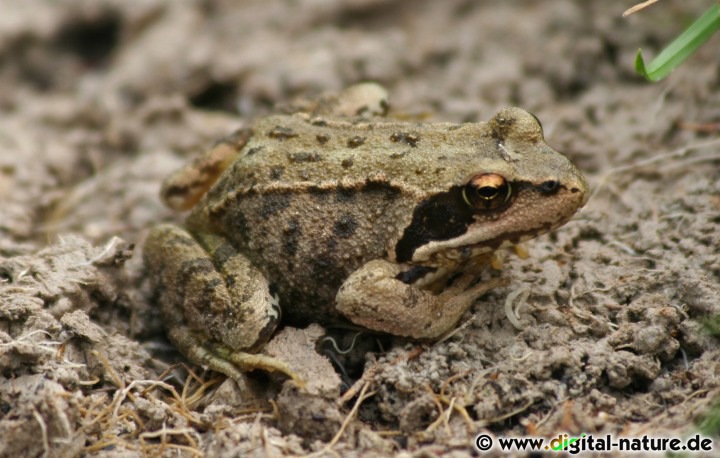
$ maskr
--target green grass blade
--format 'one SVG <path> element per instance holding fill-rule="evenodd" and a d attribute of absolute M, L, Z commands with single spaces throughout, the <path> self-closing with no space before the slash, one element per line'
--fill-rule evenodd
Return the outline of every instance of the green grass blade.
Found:
<path fill-rule="evenodd" d="M 649 81 L 654 82 L 661 80 L 686 59 L 700 46 L 709 39 L 712 34 L 720 28 L 720 20 L 719 7 L 717 2 L 686 30 L 664 49 L 650 64 L 646 66 L 642 56 L 642 50 L 638 51 L 635 64 L 636 71 Z"/>

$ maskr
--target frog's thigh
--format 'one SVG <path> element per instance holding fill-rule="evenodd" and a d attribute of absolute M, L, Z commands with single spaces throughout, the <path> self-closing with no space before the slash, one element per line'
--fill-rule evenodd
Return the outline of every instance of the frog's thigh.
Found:
<path fill-rule="evenodd" d="M 170 225 L 161 225 L 152 230 L 144 247 L 149 269 L 159 275 L 158 284 L 162 293 L 160 299 L 164 315 L 171 326 L 183 325 L 191 330 L 205 333 L 211 339 L 224 344 L 234 350 L 247 350 L 266 340 L 272 333 L 279 317 L 278 311 L 273 306 L 268 284 L 260 272 L 253 268 L 247 259 L 216 237 L 202 238 L 205 248 L 183 229 Z"/>
<path fill-rule="evenodd" d="M 242 350 L 251 350 L 266 341 L 275 329 L 279 316 L 278 310 L 273 304 L 267 281 L 249 262 L 246 258 L 216 237 L 204 237 L 202 247 L 186 230 L 170 225 L 162 225 L 153 229 L 149 235 L 144 248 L 145 261 L 149 271 L 155 276 L 155 283 L 170 339 L 183 354 L 195 363 L 205 365 L 237 378 L 237 370 L 234 365 L 246 370 L 257 368 L 287 372 L 286 366 L 267 357 L 243 353 Z"/>
<path fill-rule="evenodd" d="M 222 341 L 233 349 L 256 348 L 265 343 L 272 335 L 280 319 L 280 308 L 277 300 L 272 297 L 268 281 L 262 273 L 252 265 L 250 261 L 223 238 L 211 235 L 199 235 L 200 242 L 207 251 L 224 280 L 230 299 L 230 304 L 218 304 L 218 309 L 212 309 L 211 313 L 218 319 L 215 325 L 223 337 Z"/>
<path fill-rule="evenodd" d="M 340 288 L 336 298 L 337 307 L 344 316 L 357 324 L 373 330 L 420 339 L 436 339 L 454 327 L 465 312 L 480 295 L 502 283 L 501 279 L 493 280 L 468 287 L 470 278 L 464 278 L 437 295 L 396 279 L 401 270 L 398 265 L 382 260 L 372 260 L 351 275 Z"/>

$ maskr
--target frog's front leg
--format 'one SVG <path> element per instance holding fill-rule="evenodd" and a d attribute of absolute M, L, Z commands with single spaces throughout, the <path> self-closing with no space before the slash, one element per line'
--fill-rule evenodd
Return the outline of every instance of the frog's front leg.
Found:
<path fill-rule="evenodd" d="M 295 375 L 285 363 L 267 356 L 253 353 L 258 347 L 266 342 L 272 334 L 279 320 L 279 310 L 270 293 L 267 280 L 247 259 L 221 238 L 214 236 L 198 236 L 199 242 L 185 230 L 172 225 L 160 225 L 151 230 L 144 247 L 144 258 L 157 292 L 171 342 L 191 361 L 223 373 L 238 380 L 242 378 L 241 371 L 257 369 L 282 372 L 296 380 Z"/>
<path fill-rule="evenodd" d="M 477 274 L 463 274 L 437 294 L 425 289 L 404 282 L 397 276 L 405 271 L 402 266 L 383 260 L 374 260 L 367 263 L 348 277 L 338 292 L 336 299 L 337 307 L 343 315 L 354 323 L 376 331 L 419 339 L 434 339 L 438 338 L 453 328 L 465 312 L 477 298 L 489 290 L 507 283 L 501 278 L 492 278 L 486 281 L 474 284 Z"/>

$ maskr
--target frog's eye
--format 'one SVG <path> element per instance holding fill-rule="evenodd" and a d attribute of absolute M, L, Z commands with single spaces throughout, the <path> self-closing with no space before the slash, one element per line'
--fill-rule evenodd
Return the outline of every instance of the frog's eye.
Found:
<path fill-rule="evenodd" d="M 538 118 L 533 113 L 529 113 L 535 120 L 536 121 L 541 133 L 541 136 L 543 133 L 543 128 L 542 124 Z"/>
<path fill-rule="evenodd" d="M 511 195 L 511 189 L 510 185 L 505 178 L 497 174 L 491 173 L 475 175 L 463 188 L 463 197 L 466 203 L 475 209 L 484 210 L 489 210 L 498 209 L 508 202 Z"/>

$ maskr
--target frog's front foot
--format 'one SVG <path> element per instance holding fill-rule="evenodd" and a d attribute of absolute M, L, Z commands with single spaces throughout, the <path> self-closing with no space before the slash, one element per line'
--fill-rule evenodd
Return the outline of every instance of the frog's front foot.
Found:
<path fill-rule="evenodd" d="M 342 314 L 354 323 L 370 329 L 387 333 L 419 339 L 437 339 L 454 327 L 462 316 L 480 295 L 507 282 L 501 278 L 494 278 L 481 282 L 475 283 L 477 276 L 473 274 L 463 274 L 437 294 L 402 281 L 397 276 L 403 272 L 402 266 L 383 260 L 375 260 L 369 262 L 350 276 L 341 287 L 336 298 L 337 307 Z"/>
<path fill-rule="evenodd" d="M 256 369 L 281 372 L 299 383 L 299 377 L 283 361 L 253 352 L 270 338 L 278 323 L 280 313 L 270 293 L 267 280 L 244 256 L 238 253 L 220 237 L 200 235 L 197 240 L 183 229 L 170 225 L 159 225 L 151 231 L 144 247 L 144 257 L 154 284 L 166 323 L 169 339 L 190 361 L 223 373 L 238 380 L 242 379 L 242 372 Z"/>

